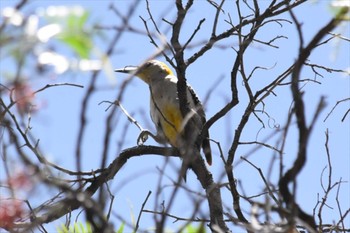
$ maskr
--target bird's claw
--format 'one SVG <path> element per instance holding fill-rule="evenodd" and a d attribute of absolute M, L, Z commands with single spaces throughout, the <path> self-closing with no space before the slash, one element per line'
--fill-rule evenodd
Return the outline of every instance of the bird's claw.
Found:
<path fill-rule="evenodd" d="M 142 130 L 137 139 L 137 145 L 139 146 L 144 144 L 144 141 L 145 143 L 148 139 L 148 137 L 151 133 L 147 130 Z"/>

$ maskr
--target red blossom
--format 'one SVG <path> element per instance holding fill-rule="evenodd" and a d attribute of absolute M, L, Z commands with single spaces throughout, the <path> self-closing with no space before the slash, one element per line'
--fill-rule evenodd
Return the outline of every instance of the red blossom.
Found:
<path fill-rule="evenodd" d="M 11 189 L 15 189 L 28 190 L 32 188 L 33 184 L 33 182 L 31 178 L 32 174 L 31 174 L 32 172 L 21 170 L 7 180 L 7 183 L 10 188 L 11 186 Z"/>
<path fill-rule="evenodd" d="M 1 199 L 0 197 L 0 228 L 9 229 L 13 227 L 15 220 L 21 218 L 24 212 L 23 208 L 23 204 L 21 201 L 13 199 Z"/>
<path fill-rule="evenodd" d="M 31 87 L 28 83 L 23 81 L 18 81 L 20 82 L 15 82 L 14 87 L 14 94 L 17 108 L 20 114 L 22 115 L 26 113 L 33 112 L 33 106 L 35 98 L 34 92 Z"/>

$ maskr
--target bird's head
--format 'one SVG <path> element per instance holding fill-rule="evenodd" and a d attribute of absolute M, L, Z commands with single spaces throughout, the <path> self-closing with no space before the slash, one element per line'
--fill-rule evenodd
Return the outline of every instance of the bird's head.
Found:
<path fill-rule="evenodd" d="M 173 74 L 169 67 L 164 63 L 160 61 L 155 60 L 151 60 L 144 63 L 140 66 L 127 66 L 123 68 L 120 69 L 116 69 L 115 72 L 127 73 L 136 75 L 148 84 L 149 84 L 157 79 L 161 78 L 162 79 L 169 75 L 173 75 Z"/>

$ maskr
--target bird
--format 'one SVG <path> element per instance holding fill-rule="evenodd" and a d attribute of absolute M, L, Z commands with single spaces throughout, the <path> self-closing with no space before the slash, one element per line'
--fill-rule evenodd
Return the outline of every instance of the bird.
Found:
<path fill-rule="evenodd" d="M 202 105 L 198 97 L 192 87 L 187 84 L 187 96 L 188 106 L 190 110 L 189 116 L 183 116 L 180 107 L 180 102 L 178 96 L 177 85 L 178 79 L 166 64 L 157 60 L 149 60 L 138 66 L 126 66 L 123 68 L 115 69 L 115 72 L 126 73 L 136 76 L 146 83 L 148 85 L 150 92 L 150 114 L 157 131 L 156 136 L 148 130 L 142 130 L 137 140 L 138 145 L 143 144 L 148 138 L 150 136 L 159 143 L 163 144 L 167 143 L 181 151 L 181 148 L 188 144 L 194 138 L 186 138 L 184 131 L 184 129 L 189 117 L 193 117 L 194 120 L 190 130 L 195 139 L 199 136 L 206 121 L 205 113 Z M 209 131 L 203 133 L 204 138 L 200 145 L 196 145 L 200 148 L 202 148 L 207 162 L 210 166 L 212 163 L 212 157 L 209 136 Z"/>

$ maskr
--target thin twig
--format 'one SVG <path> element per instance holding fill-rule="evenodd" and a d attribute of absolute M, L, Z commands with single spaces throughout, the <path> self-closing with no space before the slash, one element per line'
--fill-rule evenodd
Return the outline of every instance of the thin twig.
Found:
<path fill-rule="evenodd" d="M 63 86 L 71 86 L 75 87 L 84 88 L 84 86 L 83 85 L 68 83 L 57 83 L 55 84 L 48 84 L 41 88 L 35 91 L 34 94 L 38 93 L 45 90 L 49 88 Z"/>
<path fill-rule="evenodd" d="M 141 208 L 139 212 L 139 213 L 135 227 L 134 232 L 137 232 L 139 227 L 139 223 L 141 218 L 141 216 L 144 211 L 145 206 L 148 200 L 148 199 L 152 193 L 153 192 L 149 191 L 143 203 L 142 204 Z"/>
<path fill-rule="evenodd" d="M 111 104 L 104 110 L 107 111 L 109 110 L 111 106 L 115 105 L 119 107 L 126 116 L 129 121 L 137 126 L 140 130 L 141 131 L 143 131 L 143 127 L 132 117 L 122 105 L 120 102 L 120 101 L 117 100 L 113 102 L 109 101 L 102 101 L 98 104 L 101 105 L 103 103 L 107 103 Z"/>
<path fill-rule="evenodd" d="M 343 102 L 350 101 L 350 98 L 346 98 L 341 100 L 340 100 L 336 102 L 336 103 L 331 110 L 327 115 L 325 119 L 323 121 L 324 123 L 333 112 L 338 105 Z M 344 116 L 342 120 L 343 122 L 344 118 Z"/>
<path fill-rule="evenodd" d="M 281 204 L 278 200 L 274 195 L 272 190 L 271 190 L 270 186 L 267 181 L 261 169 L 261 168 L 258 167 L 247 159 L 242 156 L 240 158 L 245 161 L 256 169 L 259 173 L 259 174 L 263 181 L 270 197 L 271 197 L 278 206 L 282 205 Z"/>

